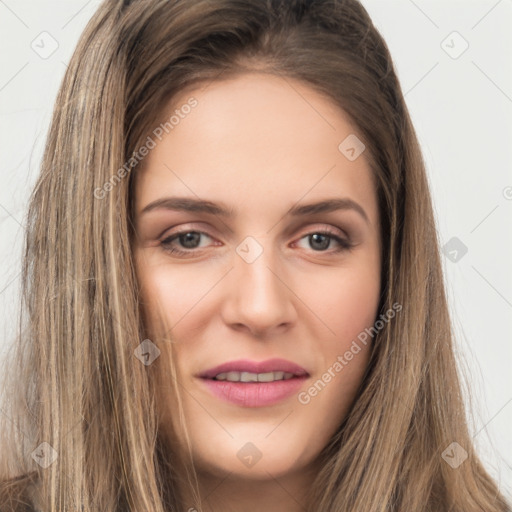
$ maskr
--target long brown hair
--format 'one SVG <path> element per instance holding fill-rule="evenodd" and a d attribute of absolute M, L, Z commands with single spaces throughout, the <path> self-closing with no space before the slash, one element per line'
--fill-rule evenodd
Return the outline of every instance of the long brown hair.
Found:
<path fill-rule="evenodd" d="M 2 407 L 0 439 L 0 510 L 29 510 L 30 501 L 48 512 L 59 510 L 157 512 L 186 510 L 183 488 L 199 499 L 194 469 L 185 449 L 164 443 L 158 431 L 153 370 L 134 358 L 134 350 L 146 336 L 131 248 L 133 180 L 138 164 L 137 151 L 160 121 L 164 105 L 186 86 L 255 70 L 301 81 L 330 98 L 350 116 L 365 140 L 378 193 L 383 246 L 381 315 L 400 302 L 404 309 L 375 336 L 368 368 L 359 394 L 348 416 L 320 455 L 323 468 L 312 483 L 307 511 L 500 512 L 511 510 L 477 457 L 468 431 L 461 388 L 452 345 L 452 330 L 445 296 L 439 246 L 424 162 L 387 46 L 358 0 L 105 0 L 87 26 L 71 60 L 58 95 L 40 173 L 29 204 L 23 272 L 22 321 L 3 387 L 9 396 Z M 449 447 L 467 452 L 467 459 L 455 468 L 442 456 Z M 35 464 L 39 455 L 47 463 Z"/>

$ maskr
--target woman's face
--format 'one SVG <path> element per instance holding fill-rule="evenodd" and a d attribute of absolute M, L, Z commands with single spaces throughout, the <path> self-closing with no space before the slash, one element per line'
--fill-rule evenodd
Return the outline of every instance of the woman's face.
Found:
<path fill-rule="evenodd" d="M 298 81 L 254 73 L 184 91 L 170 105 L 167 118 L 175 117 L 165 129 L 155 130 L 143 167 L 137 175 L 135 205 L 136 240 L 134 250 L 148 332 L 161 351 L 158 395 L 163 430 L 177 419 L 169 372 L 170 344 L 157 341 L 162 332 L 159 316 L 167 323 L 166 333 L 172 342 L 194 459 L 201 473 L 217 475 L 233 474 L 258 479 L 281 476 L 308 469 L 350 409 L 367 364 L 371 345 L 358 342 L 358 336 L 375 323 L 380 293 L 380 247 L 377 197 L 366 155 L 353 136 L 358 130 L 333 103 Z"/>

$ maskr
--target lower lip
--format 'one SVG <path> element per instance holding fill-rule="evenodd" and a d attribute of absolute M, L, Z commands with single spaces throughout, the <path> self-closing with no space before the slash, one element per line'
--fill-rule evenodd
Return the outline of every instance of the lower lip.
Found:
<path fill-rule="evenodd" d="M 211 379 L 201 379 L 213 394 L 221 399 L 239 406 L 246 407 L 261 407 L 273 405 L 282 401 L 294 394 L 300 389 L 307 377 L 294 377 L 290 379 L 270 382 L 250 382 L 248 383 L 224 381 L 219 381 Z"/>

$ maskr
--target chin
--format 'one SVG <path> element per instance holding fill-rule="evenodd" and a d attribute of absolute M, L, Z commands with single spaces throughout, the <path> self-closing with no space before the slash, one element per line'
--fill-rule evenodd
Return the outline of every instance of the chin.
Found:
<path fill-rule="evenodd" d="M 271 428 L 263 434 L 251 437 L 243 436 L 237 436 L 232 432 L 233 438 L 223 431 L 219 436 L 210 436 L 199 439 L 190 438 L 194 449 L 193 458 L 199 473 L 206 474 L 223 478 L 229 473 L 234 477 L 256 480 L 267 480 L 272 477 L 279 478 L 305 468 L 314 459 L 315 453 L 311 451 L 312 445 L 304 441 L 304 436 L 297 439 L 284 435 L 269 434 Z M 274 439 L 270 438 L 275 435 Z"/>

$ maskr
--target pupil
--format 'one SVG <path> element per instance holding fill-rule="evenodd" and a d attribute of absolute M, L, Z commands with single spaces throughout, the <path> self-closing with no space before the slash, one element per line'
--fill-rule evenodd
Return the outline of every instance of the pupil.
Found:
<path fill-rule="evenodd" d="M 321 241 L 319 248 L 318 246 L 315 248 L 323 249 L 327 249 L 329 245 L 329 239 L 330 238 L 325 235 L 317 233 L 317 234 L 310 235 L 310 242 L 312 242 L 313 247 L 318 240 L 323 238 L 323 244 Z"/>
<path fill-rule="evenodd" d="M 195 244 L 199 242 L 200 234 L 196 232 L 189 232 L 179 236 L 180 240 L 180 241 L 185 247 L 190 248 L 195 248 Z"/>

